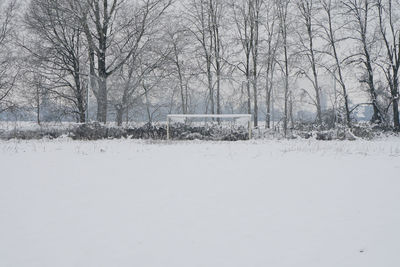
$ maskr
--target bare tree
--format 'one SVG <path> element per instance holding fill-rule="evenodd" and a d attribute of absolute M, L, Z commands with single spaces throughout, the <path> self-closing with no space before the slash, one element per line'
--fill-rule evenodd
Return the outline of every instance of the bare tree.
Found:
<path fill-rule="evenodd" d="M 143 91 L 145 105 L 148 123 L 152 124 L 155 114 L 159 112 L 160 109 L 168 105 L 164 101 L 160 101 L 160 94 L 162 94 L 166 91 L 163 85 L 165 78 L 170 74 L 162 68 L 155 68 L 150 71 L 150 75 L 147 79 L 143 79 L 141 84 Z M 141 65 L 144 66 L 146 65 Z"/>
<path fill-rule="evenodd" d="M 39 59 L 34 62 L 40 62 L 41 66 L 35 66 L 43 71 L 41 75 L 46 78 L 48 87 L 50 92 L 72 104 L 74 111 L 77 115 L 79 122 L 86 122 L 86 104 L 87 90 L 86 75 L 84 69 L 87 53 L 84 46 L 84 40 L 83 29 L 70 11 L 68 2 L 63 0 L 32 0 L 26 13 L 25 20 L 28 28 L 33 35 L 33 41 L 23 47 L 28 49 L 31 55 Z"/>
<path fill-rule="evenodd" d="M 149 38 L 120 69 L 113 77 L 113 86 L 111 86 L 112 94 L 110 100 L 113 103 L 117 113 L 117 123 L 120 127 L 122 123 L 123 114 L 128 113 L 128 109 L 135 103 L 138 98 L 145 97 L 147 112 L 148 110 L 148 100 L 149 92 L 155 88 L 167 75 L 164 69 L 164 65 L 170 54 L 170 50 L 168 46 L 166 47 L 161 46 L 160 40 Z M 144 90 L 144 92 L 140 92 L 140 88 Z"/>
<path fill-rule="evenodd" d="M 215 70 L 216 76 L 216 104 L 217 114 L 221 114 L 221 79 L 223 64 L 222 53 L 223 55 L 223 43 L 222 38 L 221 31 L 223 16 L 225 10 L 224 8 L 223 1 L 213 0 L 209 0 L 209 11 L 211 23 L 210 28 L 210 35 L 213 40 L 212 40 L 214 59 L 214 63 L 213 65 Z"/>
<path fill-rule="evenodd" d="M 178 84 L 181 106 L 181 110 L 182 114 L 187 114 L 189 109 L 189 91 L 188 89 L 189 85 L 190 73 L 188 73 L 188 65 L 189 59 L 187 59 L 187 55 L 189 50 L 189 44 L 190 34 L 188 30 L 184 27 L 181 19 L 176 17 L 173 25 L 167 26 L 166 35 L 166 43 L 170 46 L 172 51 L 169 60 L 171 63 L 171 69 L 175 71 L 173 71 L 173 76 L 177 78 L 177 84 Z"/>
<path fill-rule="evenodd" d="M 280 41 L 280 31 L 276 28 L 279 27 L 276 5 L 272 1 L 268 1 L 268 6 L 266 7 L 267 17 L 266 23 L 264 25 L 265 30 L 266 34 L 266 39 L 265 41 L 267 45 L 266 50 L 266 60 L 265 64 L 266 66 L 265 70 L 266 86 L 265 85 L 266 93 L 266 128 L 270 128 L 271 122 L 272 102 L 271 104 L 274 84 L 274 77 L 276 62 L 276 55 Z"/>
<path fill-rule="evenodd" d="M 260 34 L 261 14 L 262 8 L 264 4 L 264 0 L 251 0 L 250 4 L 251 8 L 250 16 L 251 26 L 253 33 L 253 43 L 251 52 L 252 56 L 253 68 L 252 72 L 253 76 L 252 80 L 253 84 L 253 89 L 254 121 L 254 126 L 257 127 L 258 125 L 258 85 L 259 67 L 258 69 L 259 64 L 260 42 Z"/>
<path fill-rule="evenodd" d="M 317 121 L 319 125 L 322 125 L 321 95 L 321 88 L 319 83 L 318 76 L 316 53 L 314 41 L 316 34 L 314 28 L 314 18 L 316 9 L 315 8 L 313 0 L 301 0 L 296 4 L 299 10 L 302 18 L 304 27 L 306 30 L 306 37 L 303 37 L 302 31 L 299 34 L 299 38 L 301 45 L 301 49 L 300 53 L 306 56 L 312 71 L 312 76 L 310 77 L 307 72 L 307 70 L 300 66 L 301 73 L 306 76 L 308 80 L 312 83 L 315 93 L 315 101 L 313 100 L 315 104 L 317 113 Z"/>
<path fill-rule="evenodd" d="M 207 77 L 207 83 L 209 103 L 210 109 L 212 114 L 215 114 L 215 97 L 213 71 L 214 55 L 214 51 L 216 47 L 214 44 L 215 39 L 214 36 L 213 24 L 213 20 L 211 12 L 210 7 L 213 7 L 213 0 L 191 0 L 189 4 L 185 7 L 186 13 L 186 18 L 189 23 L 188 29 L 192 34 L 200 46 L 200 66 L 204 65 L 205 70 L 204 72 Z"/>
<path fill-rule="evenodd" d="M 251 85 L 253 85 L 253 110 L 254 126 L 258 127 L 258 78 L 259 74 L 258 70 L 259 62 L 260 26 L 261 20 L 261 9 L 264 4 L 264 0 L 242 0 L 238 3 L 235 1 L 231 4 L 234 18 L 237 28 L 237 32 L 239 40 L 242 46 L 242 50 L 245 58 L 244 63 L 237 65 L 238 69 L 245 75 L 247 92 L 247 103 L 248 113 L 252 114 L 251 101 L 252 97 L 251 90 Z"/>
<path fill-rule="evenodd" d="M 342 2 L 346 9 L 348 19 L 350 19 L 350 24 L 353 30 L 355 30 L 358 36 L 351 37 L 362 45 L 360 51 L 353 55 L 351 62 L 360 64 L 364 67 L 365 75 L 360 80 L 360 82 L 367 84 L 369 94 L 373 108 L 373 115 L 370 121 L 379 123 L 383 121 L 383 113 L 378 102 L 378 95 L 375 86 L 373 62 L 371 50 L 375 40 L 369 38 L 370 31 L 369 26 L 370 22 L 370 14 L 372 11 L 372 0 L 347 0 Z"/>
<path fill-rule="evenodd" d="M 44 93 L 45 93 L 43 89 L 44 89 L 43 78 L 40 73 L 34 72 L 30 74 L 32 74 L 32 79 L 30 82 L 31 87 L 32 85 L 31 96 L 31 104 L 35 111 L 36 115 L 36 121 L 39 126 L 41 123 L 41 115 L 43 99 Z"/>
<path fill-rule="evenodd" d="M 9 109 L 15 105 L 11 100 L 10 96 L 15 85 L 18 74 L 18 71 L 15 65 L 13 64 L 15 60 L 13 57 L 13 53 L 11 53 L 11 46 L 14 29 L 14 21 L 16 14 L 16 10 L 17 6 L 15 0 L 10 1 L 0 2 L 0 113 L 5 111 Z"/>
<path fill-rule="evenodd" d="M 136 6 L 133 10 L 121 10 L 119 15 L 121 20 L 126 21 L 127 28 L 122 29 L 119 33 L 120 38 L 129 43 L 123 44 L 130 48 L 126 58 L 120 61 L 118 69 L 113 74 L 117 77 L 111 77 L 113 83 L 108 90 L 113 94 L 108 98 L 115 108 L 117 115 L 117 123 L 121 126 L 123 114 L 126 114 L 135 100 L 135 95 L 142 84 L 146 83 L 145 79 L 147 75 L 156 68 L 158 68 L 169 52 L 169 48 L 163 44 L 160 36 L 163 29 L 161 17 L 165 10 L 166 6 L 160 4 L 168 4 L 171 2 L 151 2 L 147 1 L 146 5 Z M 129 23 L 129 21 L 135 21 L 135 23 Z"/>
<path fill-rule="evenodd" d="M 287 136 L 288 115 L 289 109 L 288 111 L 289 88 L 289 66 L 288 41 L 289 17 L 289 8 L 290 0 L 276 0 L 279 22 L 279 26 L 281 34 L 283 50 L 283 62 L 284 68 L 283 66 L 284 78 L 284 116 L 283 121 L 284 135 Z"/>
<path fill-rule="evenodd" d="M 77 0 L 76 4 L 79 8 L 80 14 L 79 14 L 87 40 L 89 49 L 90 71 L 91 77 L 95 77 L 98 85 L 92 84 L 92 88 L 97 100 L 97 120 L 104 123 L 107 121 L 108 97 L 107 79 L 120 68 L 135 52 L 139 44 L 149 25 L 153 25 L 171 4 L 173 0 L 145 0 L 138 2 L 129 2 L 121 0 L 86 0 L 81 3 Z M 118 16 L 122 9 L 131 11 L 132 16 Z M 130 33 L 121 35 L 121 31 L 127 31 Z M 95 56 L 97 59 L 97 66 L 95 62 Z"/>
<path fill-rule="evenodd" d="M 377 0 L 376 6 L 377 6 L 379 18 L 379 27 L 386 51 L 386 56 L 383 63 L 383 70 L 389 85 L 391 96 L 391 102 L 393 110 L 393 117 L 395 129 L 399 130 L 400 126 L 399 117 L 399 81 L 400 59 L 400 30 L 398 22 L 399 17 L 395 15 L 394 10 L 400 7 L 397 1 L 397 5 L 393 4 L 392 0 L 383 1 L 381 0 Z"/>
<path fill-rule="evenodd" d="M 328 44 L 328 54 L 332 57 L 334 61 L 334 65 L 333 69 L 327 66 L 328 71 L 331 72 L 334 78 L 339 84 L 341 88 L 344 103 L 345 113 L 346 122 L 347 126 L 351 127 L 351 123 L 348 91 L 344 78 L 342 62 L 338 50 L 338 45 L 344 38 L 337 37 L 337 31 L 343 26 L 341 25 L 334 29 L 334 11 L 335 7 L 332 3 L 332 0 L 320 0 L 321 5 L 324 13 L 324 18 L 319 25 L 324 33 L 324 38 Z"/>

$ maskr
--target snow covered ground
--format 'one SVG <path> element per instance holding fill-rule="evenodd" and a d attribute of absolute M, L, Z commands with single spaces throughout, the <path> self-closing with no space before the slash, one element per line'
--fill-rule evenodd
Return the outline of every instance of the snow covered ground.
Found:
<path fill-rule="evenodd" d="M 130 140 L 112 140 L 92 142 L 75 142 L 68 139 L 32 141 L 0 141 L 0 267 L 75 267 L 108 266 L 179 267 L 199 266 L 210 267 L 347 267 L 400 267 L 400 139 L 391 138 L 386 140 L 345 142 L 291 141 L 209 142 L 150 142 Z"/>

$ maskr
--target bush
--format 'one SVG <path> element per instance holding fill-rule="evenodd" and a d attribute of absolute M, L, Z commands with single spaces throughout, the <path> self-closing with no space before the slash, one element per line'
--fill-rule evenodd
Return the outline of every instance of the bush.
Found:
<path fill-rule="evenodd" d="M 53 139 L 58 138 L 66 133 L 65 130 L 59 129 L 37 129 L 35 130 L 20 130 L 4 131 L 0 132 L 0 139 L 3 140 L 17 139 L 24 140 L 37 140 L 45 138 Z"/>

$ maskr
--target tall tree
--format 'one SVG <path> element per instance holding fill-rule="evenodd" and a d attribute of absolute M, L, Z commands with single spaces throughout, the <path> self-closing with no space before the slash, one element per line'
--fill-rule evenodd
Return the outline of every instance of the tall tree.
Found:
<path fill-rule="evenodd" d="M 274 78 L 276 62 L 276 56 L 278 48 L 280 41 L 280 31 L 276 28 L 280 26 L 277 20 L 278 18 L 276 9 L 276 5 L 272 1 L 268 1 L 268 6 L 266 7 L 267 17 L 266 23 L 264 25 L 266 36 L 265 42 L 267 43 L 266 50 L 266 62 L 265 75 L 266 81 L 265 85 L 266 93 L 266 128 L 270 128 L 272 115 L 272 97 L 274 85 Z"/>
<path fill-rule="evenodd" d="M 299 37 L 301 45 L 301 54 L 305 55 L 310 66 L 312 71 L 312 75 L 311 77 L 307 74 L 307 70 L 304 70 L 304 68 L 300 67 L 302 69 L 302 73 L 310 80 L 313 86 L 315 93 L 315 103 L 317 114 L 317 121 L 319 125 L 322 125 L 321 93 L 321 88 L 319 83 L 317 65 L 316 52 L 314 40 L 316 35 L 314 28 L 314 22 L 313 22 L 316 9 L 315 8 L 313 0 L 300 0 L 297 4 L 299 10 L 302 18 L 304 27 L 306 31 L 305 37 L 304 38 L 302 32 L 299 33 Z"/>
<path fill-rule="evenodd" d="M 204 72 L 207 77 L 207 84 L 209 103 L 206 109 L 207 112 L 209 106 L 211 114 L 215 114 L 215 101 L 214 78 L 213 66 L 215 57 L 215 50 L 220 50 L 220 43 L 215 45 L 215 40 L 220 41 L 219 36 L 219 29 L 217 24 L 213 26 L 213 23 L 216 19 L 216 10 L 214 6 L 214 0 L 190 0 L 189 4 L 186 7 L 186 18 L 188 21 L 188 29 L 196 40 L 199 47 L 198 52 L 200 56 L 200 68 L 205 68 Z M 218 37 L 213 35 L 218 33 Z M 219 63 L 219 58 L 215 60 Z"/>
<path fill-rule="evenodd" d="M 373 5 L 372 4 L 372 0 L 348 0 L 341 2 L 344 4 L 351 26 L 356 32 L 358 36 L 351 37 L 361 45 L 361 49 L 355 55 L 354 53 L 352 62 L 359 64 L 360 62 L 364 69 L 365 75 L 360 80 L 360 82 L 367 84 L 369 95 L 373 109 L 373 115 L 370 121 L 379 123 L 383 121 L 383 113 L 379 105 L 377 91 L 375 86 L 373 62 L 371 50 L 375 40 L 371 40 L 369 37 L 370 33 L 371 14 Z M 359 57 L 360 53 L 362 57 Z"/>
<path fill-rule="evenodd" d="M 258 81 L 259 71 L 260 37 L 260 32 L 261 16 L 262 8 L 264 4 L 264 0 L 251 0 L 250 3 L 251 9 L 250 16 L 251 26 L 253 34 L 253 43 L 251 52 L 252 56 L 253 68 L 252 72 L 253 78 L 252 77 L 253 87 L 253 101 L 254 109 L 253 107 L 254 112 L 253 116 L 254 122 L 254 126 L 258 128 Z"/>
<path fill-rule="evenodd" d="M 256 128 L 258 125 L 258 77 L 259 53 L 260 31 L 261 9 L 264 4 L 264 0 L 242 0 L 238 2 L 236 1 L 232 2 L 232 7 L 235 23 L 237 27 L 237 32 L 244 56 L 244 60 L 243 64 L 239 64 L 238 67 L 245 76 L 247 92 L 247 108 L 249 114 L 253 113 L 254 124 Z M 253 97 L 253 112 L 251 107 L 252 99 Z M 253 87 L 253 91 L 251 94 L 251 87 Z M 243 67 L 239 66 L 243 65 Z"/>
<path fill-rule="evenodd" d="M 14 64 L 15 60 L 14 55 L 12 48 L 12 39 L 15 28 L 15 23 L 14 22 L 16 14 L 17 5 L 15 0 L 10 1 L 5 1 L 0 2 L 0 113 L 9 109 L 15 106 L 10 97 L 18 76 L 18 72 Z"/>
<path fill-rule="evenodd" d="M 378 10 L 379 22 L 379 27 L 386 51 L 386 56 L 383 62 L 383 69 L 390 88 L 391 98 L 391 102 L 393 110 L 393 115 L 394 127 L 398 130 L 400 129 L 399 112 L 399 81 L 400 59 L 400 26 L 398 22 L 399 14 L 395 15 L 395 10 L 400 8 L 399 3 L 395 4 L 390 0 L 385 1 L 377 0 L 376 6 Z"/>
<path fill-rule="evenodd" d="M 108 94 L 107 79 L 120 68 L 134 53 L 138 45 L 148 26 L 154 24 L 159 17 L 163 15 L 165 11 L 171 4 L 173 0 L 145 0 L 138 2 L 131 2 L 120 0 L 86 0 L 82 3 L 78 0 L 75 2 L 79 8 L 79 14 L 87 40 L 89 49 L 90 71 L 91 78 L 93 76 L 98 83 L 91 85 L 97 100 L 97 120 L 104 123 L 107 121 L 108 99 Z M 128 10 L 132 10 L 133 17 L 119 16 L 122 9 Z M 128 34 L 120 34 L 124 31 L 128 31 Z"/>
<path fill-rule="evenodd" d="M 284 83 L 284 112 L 283 125 L 285 138 L 287 136 L 288 124 L 288 118 L 289 112 L 288 108 L 289 92 L 290 92 L 289 87 L 289 46 L 288 42 L 289 34 L 288 29 L 289 31 L 289 10 L 290 0 L 276 0 L 279 22 L 279 27 L 281 34 L 283 50 L 283 61 Z"/>
<path fill-rule="evenodd" d="M 223 44 L 221 31 L 223 15 L 225 10 L 224 8 L 223 1 L 213 0 L 209 0 L 209 11 L 211 23 L 210 28 L 210 36 L 212 36 L 213 42 L 212 41 L 213 47 L 214 61 L 213 65 L 215 70 L 216 76 L 216 104 L 217 114 L 221 114 L 221 85 L 223 62 L 222 56 L 223 54 Z"/>
<path fill-rule="evenodd" d="M 342 60 L 339 53 L 338 48 L 339 44 L 344 38 L 337 37 L 337 31 L 344 25 L 340 25 L 334 29 L 334 24 L 335 16 L 334 12 L 338 7 L 337 5 L 333 5 L 332 0 L 320 0 L 320 1 L 324 15 L 322 20 L 319 25 L 324 33 L 324 38 L 328 44 L 328 54 L 333 58 L 334 64 L 334 68 L 327 67 L 328 71 L 331 72 L 336 82 L 338 82 L 341 88 L 344 105 L 346 122 L 347 126 L 351 127 L 351 119 L 350 114 L 348 90 L 345 82 L 343 68 Z M 340 17 L 335 20 L 340 22 Z"/>
<path fill-rule="evenodd" d="M 120 39 L 129 42 L 125 45 L 129 48 L 129 52 L 125 55 L 129 57 L 120 62 L 117 71 L 113 73 L 115 77 L 111 77 L 113 84 L 109 85 L 108 91 L 112 94 L 109 98 L 109 100 L 116 110 L 117 120 L 118 125 L 121 125 L 123 114 L 126 114 L 136 98 L 135 95 L 142 84 L 147 84 L 146 78 L 154 69 L 159 68 L 162 63 L 170 52 L 170 48 L 165 44 L 161 38 L 165 27 L 162 25 L 167 22 L 161 17 L 167 7 L 162 4 L 169 4 L 170 2 L 155 1 L 143 3 L 146 5 L 133 5 L 133 8 L 119 11 L 120 20 L 124 21 L 128 28 L 120 31 L 119 35 Z M 129 21 L 135 21 L 135 23 L 129 23 Z"/>
<path fill-rule="evenodd" d="M 26 13 L 25 20 L 28 28 L 33 35 L 31 43 L 23 46 L 28 49 L 31 55 L 39 59 L 33 62 L 40 62 L 41 66 L 35 66 L 43 71 L 42 76 L 46 78 L 50 92 L 72 104 L 73 110 L 77 115 L 79 122 L 85 122 L 86 118 L 86 108 L 87 86 L 84 67 L 86 63 L 87 53 L 85 49 L 83 30 L 79 23 L 70 11 L 70 6 L 67 0 L 32 0 Z"/>

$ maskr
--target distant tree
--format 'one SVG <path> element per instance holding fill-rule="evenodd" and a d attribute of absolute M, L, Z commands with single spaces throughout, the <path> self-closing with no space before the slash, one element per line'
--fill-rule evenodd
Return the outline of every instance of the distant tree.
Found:
<path fill-rule="evenodd" d="M 123 114 L 127 114 L 129 109 L 139 99 L 143 97 L 145 101 L 147 117 L 150 118 L 149 113 L 149 108 L 148 104 L 149 94 L 154 90 L 170 71 L 171 70 L 165 70 L 165 64 L 171 53 L 170 48 L 161 41 L 155 32 L 151 32 L 145 39 L 147 40 L 140 45 L 130 59 L 111 77 L 112 84 L 110 87 L 110 100 L 116 110 L 117 120 L 117 124 L 121 126 L 122 122 Z M 160 97 L 159 102 L 163 102 L 165 98 Z"/>
<path fill-rule="evenodd" d="M 174 25 L 167 26 L 165 38 L 167 43 L 171 48 L 171 53 L 169 58 L 169 62 L 171 63 L 172 76 L 176 78 L 179 90 L 181 110 L 182 114 L 187 114 L 189 109 L 189 83 L 191 75 L 190 72 L 189 63 L 190 61 L 188 57 L 190 43 L 190 33 L 183 25 L 182 19 L 176 17 Z"/>

